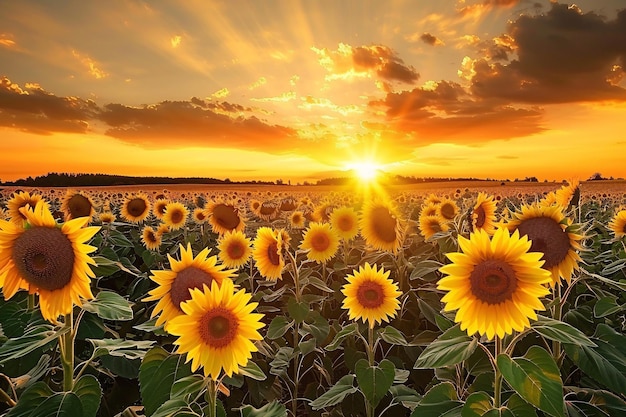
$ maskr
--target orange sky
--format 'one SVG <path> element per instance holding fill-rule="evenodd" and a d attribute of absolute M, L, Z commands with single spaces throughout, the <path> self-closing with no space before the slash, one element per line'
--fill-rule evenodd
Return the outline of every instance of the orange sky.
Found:
<path fill-rule="evenodd" d="M 187 1 L 180 4 L 123 0 L 110 5 L 79 1 L 54 2 L 30 0 L 4 4 L 0 20 L 0 133 L 4 148 L 0 155 L 0 180 L 7 181 L 54 172 L 88 172 L 148 176 L 197 176 L 236 180 L 310 180 L 341 175 L 352 163 L 368 160 L 389 172 L 412 176 L 497 178 L 586 179 L 594 173 L 626 178 L 626 80 L 626 12 L 623 0 L 582 0 L 573 5 L 542 0 L 393 1 Z"/>

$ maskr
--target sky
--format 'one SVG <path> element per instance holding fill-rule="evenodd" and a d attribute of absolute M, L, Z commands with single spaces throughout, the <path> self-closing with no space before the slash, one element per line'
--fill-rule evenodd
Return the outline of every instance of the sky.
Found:
<path fill-rule="evenodd" d="M 0 180 L 7 181 L 59 172 L 151 176 L 228 178 L 235 181 L 284 179 L 296 182 L 339 176 L 350 168 L 368 164 L 394 174 L 421 177 L 525 178 L 533 175 L 541 180 L 584 179 L 599 171 L 603 176 L 626 177 L 626 0 L 582 0 L 572 3 L 518 0 L 370 0 L 158 1 L 114 0 L 107 2 L 23 0 L 3 2 L 0 24 Z"/>

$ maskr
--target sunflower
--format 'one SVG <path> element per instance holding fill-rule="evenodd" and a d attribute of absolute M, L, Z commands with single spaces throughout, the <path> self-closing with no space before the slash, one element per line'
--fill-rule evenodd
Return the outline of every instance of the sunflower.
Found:
<path fill-rule="evenodd" d="M 555 192 L 556 202 L 566 209 L 574 205 L 578 205 L 580 201 L 580 184 L 578 179 L 571 179 L 568 184 L 563 186 Z"/>
<path fill-rule="evenodd" d="M 193 257 L 191 246 L 188 242 L 186 249 L 180 244 L 180 262 L 167 255 L 171 270 L 165 270 L 151 271 L 150 279 L 157 283 L 158 287 L 149 292 L 149 296 L 141 301 L 158 301 L 152 312 L 151 318 L 161 313 L 156 322 L 157 327 L 165 322 L 166 328 L 169 320 L 183 313 L 180 304 L 190 299 L 190 289 L 200 288 L 204 285 L 210 285 L 215 281 L 219 286 L 225 281 L 233 277 L 232 270 L 226 270 L 224 265 L 218 265 L 216 256 L 208 257 L 210 249 L 206 248 Z"/>
<path fill-rule="evenodd" d="M 168 225 L 170 230 L 177 230 L 184 226 L 186 222 L 189 215 L 189 211 L 182 203 L 178 202 L 171 202 L 167 204 L 162 220 L 164 223 Z"/>
<path fill-rule="evenodd" d="M 305 220 L 306 220 L 303 212 L 298 210 L 297 210 L 293 212 L 292 212 L 289 218 L 291 227 L 295 229 L 301 229 L 305 227 Z"/>
<path fill-rule="evenodd" d="M 311 222 L 309 227 L 305 232 L 301 243 L 299 247 L 307 252 L 307 259 L 316 261 L 318 263 L 323 263 L 332 258 L 337 251 L 339 244 L 339 237 L 329 223 L 321 223 Z"/>
<path fill-rule="evenodd" d="M 353 274 L 348 274 L 346 279 L 349 283 L 344 285 L 341 291 L 346 297 L 343 302 L 342 308 L 347 309 L 350 320 L 356 320 L 360 319 L 364 322 L 368 322 L 370 328 L 373 328 L 375 323 L 380 323 L 386 321 L 395 316 L 399 306 L 398 297 L 402 294 L 398 289 L 398 285 L 388 278 L 391 271 L 384 271 L 383 267 L 378 270 L 375 264 L 372 268 L 369 263 L 365 263 L 365 266 L 353 271 Z"/>
<path fill-rule="evenodd" d="M 121 211 L 121 216 L 126 220 L 133 223 L 139 223 L 143 221 L 150 213 L 150 203 L 147 198 L 145 194 L 140 193 L 130 197 L 127 197 L 122 206 Z"/>
<path fill-rule="evenodd" d="M 420 233 L 426 241 L 433 237 L 436 233 L 443 232 L 447 232 L 449 229 L 448 221 L 442 216 L 438 214 L 430 215 L 424 215 L 420 214 L 419 219 L 419 225 Z M 427 212 L 422 211 L 423 214 Z"/>
<path fill-rule="evenodd" d="M 157 250 L 160 246 L 162 241 L 161 239 L 161 235 L 157 233 L 153 228 L 149 226 L 145 226 L 142 231 L 141 239 L 145 247 L 150 250 Z"/>
<path fill-rule="evenodd" d="M 480 192 L 477 197 L 475 205 L 473 207 L 468 220 L 470 222 L 472 231 L 476 231 L 479 229 L 483 229 L 490 235 L 494 234 L 497 219 L 496 214 L 496 210 L 497 206 L 493 196 L 488 196 L 485 192 Z"/>
<path fill-rule="evenodd" d="M 19 210 L 23 207 L 29 206 L 33 209 L 39 201 L 44 201 L 41 195 L 33 193 L 32 195 L 27 192 L 20 191 L 14 193 L 12 198 L 7 201 L 6 205 L 11 222 L 19 226 L 22 226 L 26 220 L 26 216 Z M 48 207 L 47 201 L 46 206 Z"/>
<path fill-rule="evenodd" d="M 552 275 L 551 286 L 557 285 L 562 278 L 569 284 L 573 272 L 579 269 L 578 262 L 582 261 L 577 252 L 581 250 L 582 235 L 575 232 L 577 226 L 573 226 L 570 220 L 563 213 L 563 207 L 559 205 L 545 206 L 538 203 L 523 205 L 518 212 L 513 213 L 511 218 L 506 225 L 510 231 L 518 230 L 521 236 L 527 235 L 532 242 L 531 251 L 536 252 L 542 252 L 544 261 L 543 268 L 550 271 Z"/>
<path fill-rule="evenodd" d="M 346 241 L 348 241 L 356 237 L 358 233 L 358 216 L 355 210 L 351 207 L 342 206 L 333 210 L 330 216 L 330 223 L 332 227 L 340 237 Z"/>
<path fill-rule="evenodd" d="M 112 212 L 108 211 L 103 211 L 105 212 L 101 212 L 98 216 L 99 219 L 102 224 L 109 224 L 115 221 L 116 217 L 115 216 Z"/>
<path fill-rule="evenodd" d="M 448 198 L 444 198 L 437 206 L 437 210 L 440 215 L 447 220 L 453 220 L 459 212 L 459 208 L 455 201 Z"/>
<path fill-rule="evenodd" d="M 239 268 L 247 263 L 252 253 L 251 242 L 242 231 L 234 231 L 232 232 L 227 232 L 218 239 L 217 246 L 219 250 L 218 256 L 225 266 L 232 268 Z"/>
<path fill-rule="evenodd" d="M 387 251 L 395 253 L 400 249 L 403 241 L 404 229 L 396 209 L 390 202 L 379 200 L 372 200 L 365 204 L 362 210 L 361 217 L 359 222 L 362 236 L 364 237 L 367 244 L 378 250 Z"/>
<path fill-rule="evenodd" d="M 280 202 L 279 210 L 283 212 L 289 212 L 293 211 L 297 208 L 297 204 L 296 200 L 290 197 L 287 197 Z"/>
<path fill-rule="evenodd" d="M 261 201 L 260 201 L 256 199 L 250 199 L 248 203 L 248 206 L 251 212 L 256 216 L 260 215 L 259 214 L 259 211 L 261 207 L 262 204 Z"/>
<path fill-rule="evenodd" d="M 430 216 L 437 215 L 438 213 L 438 207 L 440 207 L 436 204 L 430 203 L 425 203 L 420 212 L 420 216 Z"/>
<path fill-rule="evenodd" d="M 206 205 L 204 214 L 208 219 L 214 233 L 221 235 L 229 231 L 243 231 L 245 227 L 245 223 L 239 213 L 239 210 L 234 203 L 230 202 L 215 201 Z"/>
<path fill-rule="evenodd" d="M 621 210 L 615 214 L 615 215 L 611 220 L 607 226 L 613 231 L 615 239 L 620 239 L 626 236 L 626 210 Z"/>
<path fill-rule="evenodd" d="M 276 280 L 282 277 L 282 270 L 285 264 L 282 252 L 283 248 L 283 238 L 282 233 L 276 232 L 269 227 L 264 226 L 257 229 L 256 237 L 253 243 L 253 249 L 252 256 L 261 275 L 268 280 Z"/>
<path fill-rule="evenodd" d="M 64 214 L 66 220 L 83 217 L 89 217 L 89 221 L 95 213 L 94 204 L 92 200 L 88 195 L 78 191 L 68 190 L 62 201 L 61 210 Z"/>
<path fill-rule="evenodd" d="M 170 232 L 170 228 L 168 224 L 164 223 L 160 223 L 157 228 L 155 232 L 157 235 L 162 236 L 162 235 Z"/>
<path fill-rule="evenodd" d="M 512 334 L 513 330 L 520 331 L 530 326 L 529 319 L 537 320 L 536 310 L 546 309 L 539 298 L 548 294 L 549 290 L 545 284 L 551 281 L 550 272 L 542 268 L 542 253 L 530 252 L 531 243 L 526 236 L 521 236 L 517 230 L 511 235 L 507 229 L 497 229 L 492 237 L 482 228 L 476 232 L 470 233 L 469 239 L 459 236 L 458 241 L 462 252 L 447 253 L 446 256 L 453 262 L 440 268 L 441 272 L 446 275 L 438 281 L 438 289 L 447 291 L 442 300 L 445 312 L 456 310 L 455 321 L 460 323 L 461 330 L 466 330 L 470 336 L 477 332 L 491 340 L 496 335 L 501 338 L 506 334 Z"/>
<path fill-rule="evenodd" d="M 155 201 L 152 210 L 154 216 L 161 221 L 165 213 L 166 206 L 171 202 L 169 199 L 163 198 L 157 198 Z"/>
<path fill-rule="evenodd" d="M 207 219 L 204 208 L 197 207 L 192 211 L 192 216 L 194 223 L 199 224 L 203 224 L 205 223 Z"/>
<path fill-rule="evenodd" d="M 329 202 L 323 202 L 316 206 L 313 211 L 312 218 L 317 222 L 328 222 L 330 219 L 330 213 L 334 210 L 334 205 Z"/>
<path fill-rule="evenodd" d="M 426 199 L 425 202 L 426 206 L 427 205 L 431 204 L 437 206 L 442 202 L 443 198 L 434 194 L 429 194 Z"/>
<path fill-rule="evenodd" d="M 252 341 L 263 340 L 258 330 L 266 325 L 260 321 L 264 315 L 252 312 L 259 303 L 250 302 L 252 296 L 242 289 L 235 293 L 234 284 L 229 280 L 225 280 L 221 286 L 214 281 L 209 289 L 206 283 L 202 290 L 193 289 L 189 300 L 181 304 L 184 313 L 170 320 L 167 331 L 178 338 L 173 342 L 177 346 L 176 353 L 187 354 L 186 362 L 191 361 L 192 373 L 202 366 L 205 377 L 211 376 L 212 380 L 217 380 L 223 370 L 229 377 L 239 372 L 239 366 L 245 366 L 253 353 L 258 350 Z"/>
<path fill-rule="evenodd" d="M 101 227 L 85 227 L 89 219 L 84 217 L 70 220 L 62 224 L 57 224 L 44 201 L 39 201 L 34 208 L 22 208 L 21 212 L 26 219 L 27 227 L 0 220 L 0 276 L 3 276 L 2 289 L 5 299 L 9 299 L 20 289 L 26 289 L 30 294 L 39 293 L 41 315 L 48 321 L 56 322 L 58 316 L 68 314 L 72 311 L 73 305 L 82 305 L 82 299 L 93 299 L 89 280 L 95 276 L 89 266 L 96 263 L 87 255 L 97 249 L 85 243 L 96 234 Z"/>
<path fill-rule="evenodd" d="M 278 217 L 279 213 L 278 207 L 276 203 L 272 201 L 265 201 L 261 203 L 259 208 L 255 214 L 261 219 L 265 221 L 270 221 L 275 219 Z"/>

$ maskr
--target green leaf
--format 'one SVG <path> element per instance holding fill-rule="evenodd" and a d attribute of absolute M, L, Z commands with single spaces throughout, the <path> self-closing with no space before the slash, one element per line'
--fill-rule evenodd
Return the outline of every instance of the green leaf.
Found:
<path fill-rule="evenodd" d="M 443 264 L 437 261 L 431 260 L 424 260 L 416 264 L 410 275 L 410 280 L 419 279 L 423 279 L 427 276 L 439 270 L 439 269 Z M 432 279 L 427 279 L 427 282 L 437 278 L 437 276 L 433 275 Z"/>
<path fill-rule="evenodd" d="M 311 311 L 308 315 L 305 323 L 303 323 L 302 328 L 310 333 L 316 339 L 318 346 L 327 338 L 330 331 L 330 326 L 327 319 L 323 316 L 317 311 Z"/>
<path fill-rule="evenodd" d="M 176 398 L 167 400 L 158 406 L 158 408 L 151 417 L 203 417 L 200 415 L 193 411 L 193 410 L 186 401 L 180 398 Z M 145 415 L 149 415 L 147 411 Z"/>
<path fill-rule="evenodd" d="M 436 368 L 453 365 L 468 359 L 472 354 L 478 345 L 477 339 L 468 336 L 466 332 L 460 330 L 460 325 L 458 324 L 449 329 L 426 347 L 415 362 L 414 369 Z"/>
<path fill-rule="evenodd" d="M 601 298 L 597 301 L 594 307 L 594 317 L 599 318 L 605 317 L 615 313 L 623 311 L 626 307 L 625 305 L 621 305 L 617 304 L 617 298 L 614 296 L 609 296 Z"/>
<path fill-rule="evenodd" d="M 24 389 L 36 382 L 49 371 L 50 364 L 51 360 L 51 356 L 47 354 L 43 354 L 39 359 L 37 364 L 25 374 L 13 379 L 14 387 L 17 389 Z"/>
<path fill-rule="evenodd" d="M 86 339 L 93 344 L 95 350 L 93 354 L 94 358 L 108 355 L 127 358 L 128 359 L 142 359 L 150 348 L 151 349 L 155 342 L 150 340 L 144 341 L 120 339 Z"/>
<path fill-rule="evenodd" d="M 302 323 L 308 314 L 310 309 L 309 308 L 309 304 L 305 302 L 297 302 L 295 298 L 289 298 L 287 308 L 290 316 L 294 319 L 296 323 Z"/>
<path fill-rule="evenodd" d="M 449 382 L 443 382 L 431 388 L 425 395 L 413 411 L 410 417 L 424 417 L 461 416 L 461 411 L 463 407 L 463 403 L 459 401 L 453 384 Z"/>
<path fill-rule="evenodd" d="M 288 368 L 290 363 L 294 356 L 294 349 L 288 346 L 284 346 L 279 348 L 270 364 L 270 374 L 275 375 L 282 375 L 286 374 Z"/>
<path fill-rule="evenodd" d="M 201 375 L 193 374 L 188 376 L 181 378 L 175 381 L 171 388 L 170 399 L 175 399 L 187 401 L 191 398 L 195 397 L 205 385 L 205 379 Z"/>
<path fill-rule="evenodd" d="M 77 395 L 72 392 L 64 392 L 60 393 L 56 393 L 47 398 L 34 409 L 31 415 L 32 417 L 43 416 L 83 416 L 84 412 L 82 404 Z"/>
<path fill-rule="evenodd" d="M 531 405 L 520 397 L 519 395 L 515 393 L 508 398 L 506 405 L 508 409 L 512 411 L 513 415 L 516 417 L 537 417 L 536 409 Z"/>
<path fill-rule="evenodd" d="M 191 375 L 190 365 L 184 363 L 184 356 L 180 355 L 172 355 L 160 347 L 153 347 L 144 357 L 140 369 L 139 376 L 140 390 L 146 416 L 152 416 L 164 403 L 170 399 L 170 390 L 175 381 L 183 377 Z"/>
<path fill-rule="evenodd" d="M 402 384 L 398 385 L 393 385 L 389 390 L 393 398 L 392 401 L 398 403 L 411 410 L 414 409 L 422 398 L 415 390 L 408 387 L 405 385 Z"/>
<path fill-rule="evenodd" d="M 308 284 L 312 285 L 317 288 L 321 290 L 329 293 L 333 293 L 334 291 L 333 289 L 329 287 L 320 279 L 316 277 L 309 277 L 308 280 Z"/>
<path fill-rule="evenodd" d="M 92 375 L 82 375 L 75 383 L 72 391 L 77 395 L 82 405 L 83 417 L 95 417 L 99 408 L 102 394 L 101 386 L 96 378 Z"/>
<path fill-rule="evenodd" d="M 582 401 L 567 401 L 566 404 L 568 417 L 611 417 L 599 408 L 592 404 Z"/>
<path fill-rule="evenodd" d="M 250 359 L 245 366 L 239 366 L 239 374 L 243 375 L 258 381 L 263 381 L 268 378 L 265 374 L 257 364 Z"/>
<path fill-rule="evenodd" d="M 127 300 L 118 294 L 110 291 L 100 291 L 95 298 L 83 304 L 82 308 L 87 311 L 97 314 L 101 318 L 106 320 L 123 321 L 131 320 L 133 317 L 133 311 Z"/>
<path fill-rule="evenodd" d="M 626 365 L 624 355 L 614 346 L 600 339 L 593 339 L 598 346 L 594 348 L 585 346 L 580 346 L 564 344 L 563 348 L 568 356 L 581 370 L 603 386 L 619 394 L 626 395 Z"/>
<path fill-rule="evenodd" d="M 27 328 L 22 336 L 16 338 L 12 338 L 6 341 L 0 348 L 0 364 L 16 359 L 18 359 L 35 350 L 45 346 L 49 343 L 57 341 L 60 336 L 68 332 L 69 328 L 64 326 L 60 328 L 56 328 L 48 324 L 39 324 Z"/>
<path fill-rule="evenodd" d="M 556 417 L 564 417 L 563 385 L 561 380 L 559 368 L 550 354 L 543 348 L 533 345 L 523 357 L 513 358 L 501 353 L 496 359 L 497 366 L 504 378 L 509 384 L 523 399 L 546 413 Z"/>
<path fill-rule="evenodd" d="M 352 323 L 344 328 L 336 334 L 331 343 L 325 347 L 325 351 L 332 351 L 338 349 L 341 345 L 342 341 L 347 337 L 355 333 L 358 328 L 356 323 Z"/>
<path fill-rule="evenodd" d="M 462 417 L 480 417 L 488 411 L 492 409 L 493 405 L 491 396 L 483 391 L 478 392 L 474 392 L 468 396 L 461 412 Z"/>
<path fill-rule="evenodd" d="M 567 323 L 542 316 L 538 316 L 538 320 L 531 324 L 531 329 L 543 336 L 549 339 L 564 343 L 588 346 L 595 346 L 595 343 L 590 340 L 585 334 Z"/>
<path fill-rule="evenodd" d="M 91 268 L 94 273 L 96 277 L 108 277 L 121 269 L 117 265 L 118 262 L 109 259 L 105 257 L 96 255 L 91 258 L 96 262 L 96 266 L 92 266 Z"/>
<path fill-rule="evenodd" d="M 497 409 L 492 409 L 483 414 L 482 417 L 516 417 L 511 410 L 510 410 L 506 407 L 501 407 Z"/>
<path fill-rule="evenodd" d="M 310 353 L 314 351 L 316 346 L 316 340 L 313 338 L 299 343 L 296 349 L 298 349 L 303 356 L 305 356 Z"/>
<path fill-rule="evenodd" d="M 283 336 L 292 325 L 294 323 L 283 316 L 276 316 L 271 322 L 267 330 L 267 334 L 266 335 L 268 339 L 273 340 Z"/>
<path fill-rule="evenodd" d="M 19 398 L 17 403 L 9 412 L 5 417 L 23 417 L 32 416 L 35 408 L 45 399 L 53 395 L 54 393 L 48 385 L 44 381 L 39 381 L 27 388 Z"/>
<path fill-rule="evenodd" d="M 276 401 L 273 401 L 258 409 L 248 405 L 239 408 L 242 417 L 287 417 L 287 411 L 285 406 Z"/>
<path fill-rule="evenodd" d="M 393 383 L 395 375 L 395 365 L 390 361 L 385 359 L 377 366 L 370 366 L 367 360 L 361 359 L 355 364 L 355 372 L 359 388 L 369 403 L 375 408 L 383 397 L 384 397 Z"/>
<path fill-rule="evenodd" d="M 354 379 L 354 375 L 350 374 L 344 376 L 334 385 L 327 391 L 309 404 L 314 411 L 341 403 L 345 397 L 356 392 L 357 388 L 353 386 Z"/>
<path fill-rule="evenodd" d="M 409 345 L 406 339 L 403 334 L 392 326 L 388 324 L 382 331 L 378 331 L 380 336 L 385 342 L 396 345 L 407 346 Z"/>

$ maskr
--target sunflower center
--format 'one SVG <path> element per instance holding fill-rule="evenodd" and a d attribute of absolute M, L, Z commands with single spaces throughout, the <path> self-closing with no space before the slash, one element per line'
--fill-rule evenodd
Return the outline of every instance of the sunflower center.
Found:
<path fill-rule="evenodd" d="M 205 220 L 205 216 L 203 212 L 202 211 L 198 211 L 197 213 L 196 211 L 196 219 L 200 221 L 201 221 Z"/>
<path fill-rule="evenodd" d="M 475 227 L 478 228 L 482 228 L 485 223 L 486 219 L 486 214 L 484 209 L 482 205 L 477 208 L 474 211 Z"/>
<path fill-rule="evenodd" d="M 190 299 L 191 299 L 190 290 L 197 288 L 201 289 L 205 283 L 210 289 L 214 278 L 205 271 L 194 266 L 190 266 L 178 272 L 176 277 L 172 283 L 170 293 L 173 304 L 181 311 L 180 304 Z"/>
<path fill-rule="evenodd" d="M 384 301 L 384 297 L 383 288 L 379 283 L 371 281 L 364 282 L 358 287 L 356 297 L 360 305 L 364 307 L 369 309 L 376 308 L 382 305 Z"/>
<path fill-rule="evenodd" d="M 236 228 L 240 222 L 240 218 L 237 209 L 230 205 L 223 204 L 219 204 L 214 207 L 212 216 L 218 224 L 228 230 L 232 230 Z"/>
<path fill-rule="evenodd" d="M 330 241 L 327 235 L 323 233 L 318 233 L 313 236 L 311 240 L 311 245 L 312 247 L 315 251 L 322 252 L 329 248 L 330 242 Z"/>
<path fill-rule="evenodd" d="M 150 243 L 157 243 L 158 241 L 158 240 L 157 236 L 153 230 L 150 230 L 146 232 L 146 240 Z"/>
<path fill-rule="evenodd" d="M 182 211 L 177 209 L 173 211 L 171 215 L 171 219 L 172 223 L 177 224 L 181 223 L 184 217 Z"/>
<path fill-rule="evenodd" d="M 70 214 L 72 218 L 87 217 L 91 215 L 92 206 L 88 198 L 80 194 L 76 194 L 72 196 L 68 202 L 68 206 Z"/>
<path fill-rule="evenodd" d="M 338 221 L 338 227 L 343 231 L 350 231 L 352 228 L 354 223 L 353 222 L 349 217 L 341 217 Z"/>
<path fill-rule="evenodd" d="M 219 349 L 228 346 L 235 339 L 239 325 L 237 317 L 228 309 L 221 307 L 215 307 L 203 315 L 200 320 L 199 327 L 201 339 L 208 345 L 213 348 Z"/>
<path fill-rule="evenodd" d="M 133 216 L 138 217 L 140 216 L 146 211 L 147 207 L 146 202 L 141 198 L 133 198 L 127 203 L 126 208 L 129 214 Z"/>
<path fill-rule="evenodd" d="M 35 287 L 50 291 L 56 290 L 64 287 L 71 281 L 74 265 L 75 256 L 72 244 L 65 234 L 58 227 L 34 227 L 26 230 L 15 240 L 12 253 L 13 260 L 22 278 Z"/>
<path fill-rule="evenodd" d="M 165 214 L 165 210 L 167 205 L 166 203 L 160 203 L 155 206 L 155 211 L 161 216 L 163 216 Z"/>
<path fill-rule="evenodd" d="M 453 205 L 449 203 L 444 203 L 440 208 L 442 216 L 447 219 L 449 220 L 454 218 L 455 214 L 455 210 Z"/>
<path fill-rule="evenodd" d="M 522 221 L 518 228 L 520 235 L 527 235 L 532 242 L 530 251 L 537 252 L 541 252 L 545 255 L 541 258 L 545 261 L 543 268 L 548 269 L 558 265 L 565 259 L 570 248 L 570 241 L 568 235 L 554 219 L 547 217 L 536 217 L 528 219 Z"/>
<path fill-rule="evenodd" d="M 233 242 L 227 247 L 227 251 L 229 258 L 234 259 L 240 259 L 244 254 L 244 249 L 240 243 L 238 242 Z"/>
<path fill-rule="evenodd" d="M 498 304 L 511 298 L 517 287 L 517 278 L 513 269 L 509 264 L 501 260 L 487 260 L 475 266 L 470 276 L 471 291 L 478 299 L 489 304 Z"/>
<path fill-rule="evenodd" d="M 371 215 L 372 228 L 379 239 L 385 242 L 394 242 L 396 239 L 396 220 L 394 216 L 392 216 L 388 209 L 384 207 L 377 207 L 372 210 Z"/>
<path fill-rule="evenodd" d="M 437 219 L 432 219 L 429 224 L 429 225 L 431 229 L 434 233 L 437 233 L 442 231 L 441 225 Z"/>
<path fill-rule="evenodd" d="M 268 247 L 267 251 L 267 255 L 269 260 L 272 264 L 277 266 L 280 265 L 280 256 L 278 252 L 278 247 L 277 242 L 272 242 Z"/>

